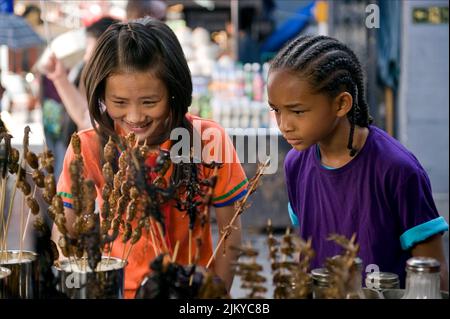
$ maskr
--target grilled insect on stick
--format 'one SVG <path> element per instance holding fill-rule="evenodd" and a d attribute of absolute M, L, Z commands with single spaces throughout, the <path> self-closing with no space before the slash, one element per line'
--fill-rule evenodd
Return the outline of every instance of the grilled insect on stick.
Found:
<path fill-rule="evenodd" d="M 264 298 L 264 294 L 268 291 L 264 285 L 266 278 L 259 273 L 264 269 L 257 261 L 258 251 L 252 247 L 249 242 L 246 246 L 238 247 L 231 246 L 231 248 L 238 251 L 239 257 L 239 261 L 233 265 L 235 270 L 236 275 L 240 276 L 242 281 L 241 288 L 250 290 L 249 291 L 245 298 L 254 299 L 259 299 Z M 240 261 L 242 257 L 244 260 Z"/>
<path fill-rule="evenodd" d="M 283 299 L 287 298 L 288 294 L 288 278 L 282 273 L 282 269 L 281 264 L 279 259 L 280 247 L 280 242 L 274 237 L 273 232 L 272 223 L 269 218 L 267 228 L 268 235 L 267 242 L 269 250 L 270 264 L 271 262 L 272 279 L 274 287 L 273 299 Z"/>
<path fill-rule="evenodd" d="M 24 159 L 23 157 L 20 161 L 19 166 L 17 172 L 17 177 L 13 188 L 6 220 L 5 222 L 2 215 L 2 219 L 3 240 L 0 244 L 0 251 L 6 250 L 8 235 L 9 227 L 11 220 L 12 211 L 15 200 L 16 191 L 19 186 L 26 185 L 26 172 L 24 167 L 22 167 Z M 28 154 L 30 128 L 27 125 L 24 130 L 23 145 L 24 154 Z M 6 190 L 6 163 L 2 167 L 2 184 L 3 188 L 1 201 L 2 200 L 1 207 L 3 212 L 4 206 L 4 193 Z M 2 139 L 6 140 L 5 141 L 6 149 L 5 159 L 9 159 L 9 153 L 11 149 L 11 144 L 10 144 L 12 136 L 8 134 L 2 134 Z M 29 193 L 27 188 L 29 187 L 23 186 L 25 191 Z M 21 181 L 24 183 L 19 183 Z"/>
<path fill-rule="evenodd" d="M 325 297 L 331 299 L 358 298 L 364 298 L 364 296 L 354 296 L 352 284 L 355 282 L 354 277 L 358 275 L 356 270 L 357 264 L 356 266 L 357 255 L 359 251 L 359 246 L 356 242 L 356 233 L 349 239 L 341 235 L 333 234 L 327 239 L 334 241 L 344 249 L 344 253 L 335 257 L 327 259 L 325 264 L 330 276 L 330 286 L 324 290 Z"/>
<path fill-rule="evenodd" d="M 314 254 L 314 253 L 311 247 L 311 240 L 309 239 L 307 243 L 299 238 L 293 236 L 288 226 L 285 234 L 282 239 L 282 244 L 280 250 L 282 254 L 282 259 L 278 266 L 278 272 L 274 274 L 274 279 L 278 284 L 279 289 L 278 293 L 281 292 L 282 298 L 303 299 L 310 297 L 311 291 L 311 279 L 308 273 L 309 264 Z M 296 255 L 298 252 L 298 258 Z"/>
<path fill-rule="evenodd" d="M 83 208 L 82 199 L 82 187 L 84 182 L 83 171 L 84 166 L 83 161 L 81 154 L 81 142 L 79 137 L 75 132 L 71 139 L 71 144 L 74 154 L 74 159 L 71 161 L 69 169 L 71 180 L 71 193 L 73 197 L 73 210 L 76 216 L 80 216 L 82 212 L 82 206 Z M 74 228 L 78 233 L 80 225 Z"/>
<path fill-rule="evenodd" d="M 255 175 L 249 182 L 248 190 L 243 199 L 236 203 L 236 211 L 233 217 L 230 221 L 228 225 L 223 228 L 221 237 L 214 251 L 207 264 L 206 268 L 209 268 L 217 253 L 222 244 L 229 236 L 234 228 L 234 223 L 238 216 L 243 213 L 247 206 L 247 202 L 249 195 L 254 193 L 259 185 L 260 180 L 265 170 L 268 166 L 271 158 L 268 158 L 265 163 L 259 166 Z"/>

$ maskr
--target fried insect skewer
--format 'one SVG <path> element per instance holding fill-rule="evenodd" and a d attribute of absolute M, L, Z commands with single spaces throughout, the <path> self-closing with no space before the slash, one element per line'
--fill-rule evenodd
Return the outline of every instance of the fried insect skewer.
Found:
<path fill-rule="evenodd" d="M 270 158 L 268 158 L 265 163 L 260 166 L 257 171 L 255 175 L 249 182 L 249 188 L 244 198 L 237 203 L 237 207 L 236 211 L 234 215 L 227 226 L 223 230 L 222 235 L 215 249 L 206 266 L 207 270 L 209 268 L 223 242 L 228 238 L 232 231 L 234 223 L 238 216 L 243 213 L 243 212 L 246 207 L 246 203 L 249 197 L 249 195 L 255 192 L 258 185 L 260 179 L 263 174 L 265 169 L 267 168 L 269 164 Z"/>
<path fill-rule="evenodd" d="M 249 243 L 245 246 L 239 247 L 230 247 L 234 250 L 238 250 L 239 258 L 245 258 L 245 261 L 239 261 L 234 264 L 234 268 L 236 275 L 240 276 L 242 281 L 241 288 L 248 289 L 249 291 L 248 295 L 244 298 L 257 299 L 264 298 L 264 293 L 268 290 L 262 285 L 266 282 L 266 278 L 259 273 L 263 270 L 263 267 L 258 263 L 256 259 L 259 254 L 257 250 Z"/>

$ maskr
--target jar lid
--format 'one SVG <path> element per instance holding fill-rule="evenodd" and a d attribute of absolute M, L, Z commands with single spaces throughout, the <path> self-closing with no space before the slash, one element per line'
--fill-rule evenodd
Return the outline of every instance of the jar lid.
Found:
<path fill-rule="evenodd" d="M 328 283 L 330 278 L 330 275 L 327 269 L 325 268 L 315 268 L 317 269 L 313 269 L 311 272 L 312 279 L 316 282 L 324 283 Z"/>
<path fill-rule="evenodd" d="M 11 273 L 10 269 L 2 267 L 0 267 L 0 279 L 2 279 L 10 275 Z"/>
<path fill-rule="evenodd" d="M 374 279 L 379 281 L 380 284 L 384 284 L 395 283 L 399 281 L 399 279 L 398 275 L 394 273 L 384 272 L 373 272 L 366 275 L 366 282 L 369 281 L 374 280 Z"/>
<path fill-rule="evenodd" d="M 440 271 L 440 263 L 436 259 L 428 257 L 413 257 L 409 259 L 408 258 L 407 263 L 406 270 L 414 272 L 435 273 Z"/>

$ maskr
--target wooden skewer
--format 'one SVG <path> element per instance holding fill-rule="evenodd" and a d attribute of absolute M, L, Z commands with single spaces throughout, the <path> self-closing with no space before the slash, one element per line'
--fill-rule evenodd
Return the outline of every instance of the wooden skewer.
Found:
<path fill-rule="evenodd" d="M 113 247 L 114 243 L 114 241 L 112 241 L 109 247 L 108 255 L 107 260 L 107 265 L 109 265 L 109 263 Z"/>
<path fill-rule="evenodd" d="M 21 235 L 21 242 L 24 242 L 25 240 L 28 226 L 31 214 L 31 207 L 28 212 L 28 213 L 25 225 L 25 229 L 20 233 Z M 37 185 L 34 185 L 32 197 L 34 198 L 36 193 L 37 187 Z"/>
<path fill-rule="evenodd" d="M 188 251 L 188 264 L 191 265 L 192 263 L 192 251 L 191 253 L 192 245 L 192 229 L 189 228 L 189 236 L 188 240 L 189 244 Z"/>
<path fill-rule="evenodd" d="M 159 248 L 158 250 L 157 244 L 155 240 L 155 236 L 153 230 L 152 222 L 150 220 L 150 228 L 149 230 L 152 243 L 152 245 L 155 255 L 155 257 L 159 255 L 160 253 Z"/>
<path fill-rule="evenodd" d="M 124 243 L 124 246 L 122 255 L 121 259 L 123 263 L 124 260 L 125 258 L 126 247 L 127 243 Z"/>
<path fill-rule="evenodd" d="M 20 224 L 20 234 L 22 234 L 24 228 L 24 224 L 25 206 L 25 196 L 23 196 L 22 199 L 21 207 Z M 20 237 L 19 248 L 19 263 L 21 263 L 22 258 L 22 254 L 24 241 Z M 31 209 L 30 210 L 31 212 Z"/>
<path fill-rule="evenodd" d="M 127 265 L 126 264 L 132 249 L 134 245 L 135 244 L 131 244 L 131 245 L 128 251 L 124 260 L 123 261 L 123 266 Z"/>
<path fill-rule="evenodd" d="M 6 252 L 7 249 L 7 241 L 8 237 L 7 237 L 10 221 L 11 223 L 11 218 L 13 206 L 17 189 L 17 184 L 18 186 L 19 179 L 21 172 L 24 159 L 23 157 L 20 162 L 16 180 L 13 189 L 12 195 L 10 199 L 10 203 L 7 218 L 6 224 L 6 228 L 4 230 L 4 236 L 3 245 Z"/>
<path fill-rule="evenodd" d="M 177 240 L 174 250 L 174 252 L 172 258 L 172 263 L 175 263 L 177 257 L 179 246 L 179 240 Z"/>
<path fill-rule="evenodd" d="M 0 222 L 1 222 L 0 235 L 2 235 L 5 231 L 4 232 L 4 227 L 6 227 L 4 217 L 4 209 L 6 194 L 8 176 L 7 174 L 1 181 L 2 182 L 1 186 L 0 209 L 0 213 L 1 217 Z M 2 243 L 4 239 L 3 237 L 4 236 L 0 237 L 0 260 L 2 259 L 3 251 L 3 247 Z"/>
<path fill-rule="evenodd" d="M 170 252 L 166 243 L 162 228 L 162 225 L 158 222 L 156 222 L 157 228 L 158 228 L 159 234 L 161 238 L 162 243 L 164 251 L 170 254 Z"/>
<path fill-rule="evenodd" d="M 263 173 L 268 164 L 270 160 L 270 158 L 268 158 L 261 168 L 258 171 L 255 177 L 254 181 L 251 185 L 245 196 L 242 201 L 241 200 L 239 206 L 229 224 L 223 229 L 227 229 L 226 230 L 221 237 L 215 249 L 206 266 L 206 270 L 207 269 L 209 268 L 217 253 L 223 242 L 228 235 L 232 228 L 232 226 L 237 218 L 243 211 L 245 207 L 245 205 L 249 196 L 257 186 L 259 179 Z"/>

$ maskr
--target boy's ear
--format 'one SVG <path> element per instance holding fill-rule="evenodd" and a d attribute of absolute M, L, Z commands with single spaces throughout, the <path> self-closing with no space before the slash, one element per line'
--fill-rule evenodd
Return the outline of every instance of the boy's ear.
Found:
<path fill-rule="evenodd" d="M 334 107 L 336 111 L 336 116 L 341 117 L 342 117 L 346 116 L 349 111 L 351 110 L 353 103 L 353 99 L 351 94 L 347 92 L 343 92 L 336 96 L 333 102 L 334 103 Z"/>

